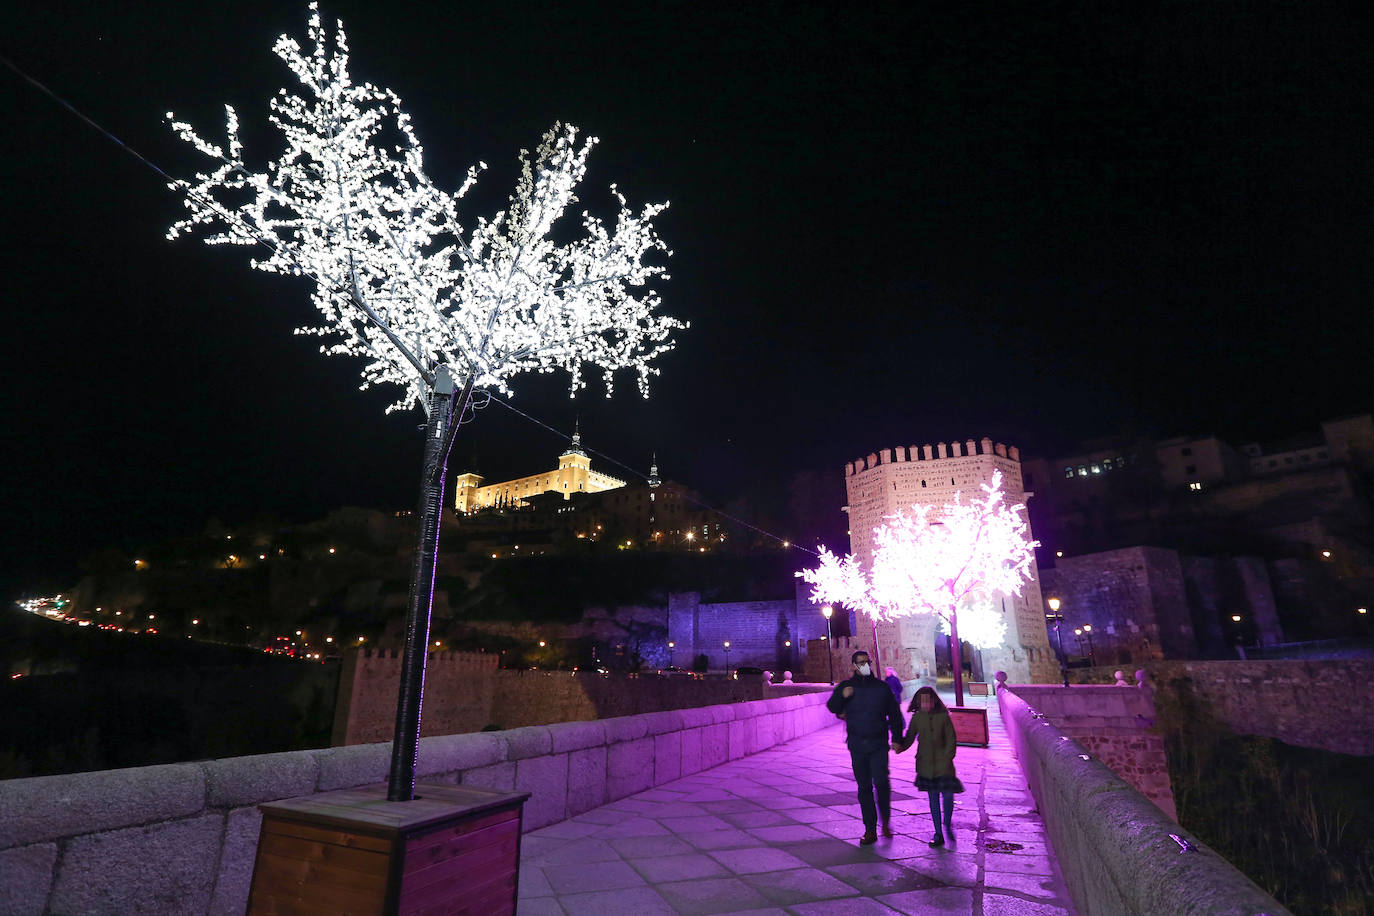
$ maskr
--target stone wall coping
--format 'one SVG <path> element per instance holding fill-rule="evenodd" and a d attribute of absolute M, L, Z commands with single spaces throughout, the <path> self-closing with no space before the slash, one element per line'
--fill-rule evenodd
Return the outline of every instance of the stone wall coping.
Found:
<path fill-rule="evenodd" d="M 506 743 L 506 760 L 518 760 L 531 757 L 544 756 L 552 752 L 552 736 L 549 726 L 528 726 L 493 733 Z"/>
<path fill-rule="evenodd" d="M 319 777 L 315 790 L 319 792 L 383 782 L 389 773 L 391 742 L 328 748 L 314 751 L 319 765 Z"/>
<path fill-rule="evenodd" d="M 607 742 L 605 726 L 602 721 L 577 722 L 561 723 L 548 726 L 552 741 L 553 753 L 560 753 L 603 745 Z"/>
<path fill-rule="evenodd" d="M 508 760 L 508 742 L 502 738 L 501 733 L 489 732 L 473 732 L 423 738 L 420 740 L 416 771 L 417 777 L 421 777 L 459 770 L 473 769 L 496 764 Z"/>
<path fill-rule="evenodd" d="M 681 711 L 683 722 L 685 728 L 697 728 L 712 724 L 714 719 L 709 707 L 696 707 L 682 710 Z"/>
<path fill-rule="evenodd" d="M 1155 912 L 1160 901 L 1169 900 L 1179 916 L 1210 914 L 1291 914 L 1234 866 L 1174 822 L 1071 737 L 1066 740 L 1061 731 L 1019 695 L 1020 687 L 1007 687 L 999 692 L 999 709 L 1055 848 L 1063 853 L 1058 858 L 1074 904 L 1082 912 Z M 1171 833 L 1187 840 L 1195 848 L 1182 854 Z"/>
<path fill-rule="evenodd" d="M 199 813 L 205 808 L 207 780 L 204 768 L 197 764 L 173 764 L 73 774 L 15 779 L 0 782 L 0 849 L 57 839 L 70 836 L 191 816 Z"/>
<path fill-rule="evenodd" d="M 289 752 L 212 760 L 202 764 L 207 784 L 205 804 L 210 807 L 238 807 L 315 792 L 319 777 L 319 762 L 311 752 Z"/>
<path fill-rule="evenodd" d="M 607 745 L 644 738 L 648 734 L 648 724 L 642 716 L 623 716 L 603 720 Z"/>
<path fill-rule="evenodd" d="M 644 718 L 648 735 L 657 735 L 680 731 L 684 726 L 684 719 L 679 710 L 669 710 L 645 714 L 636 718 Z"/>

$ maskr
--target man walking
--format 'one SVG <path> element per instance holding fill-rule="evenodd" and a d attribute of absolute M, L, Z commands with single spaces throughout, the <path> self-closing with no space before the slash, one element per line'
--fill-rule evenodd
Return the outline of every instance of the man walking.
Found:
<path fill-rule="evenodd" d="M 884 835 L 891 836 L 890 815 L 889 749 L 899 750 L 905 724 L 898 702 L 887 685 L 873 674 L 868 652 L 860 650 L 852 655 L 853 676 L 837 685 L 826 705 L 828 709 L 846 722 L 848 747 L 858 788 L 858 795 L 865 831 L 859 845 L 870 845 L 877 842 L 877 826 L 880 816 Z"/>

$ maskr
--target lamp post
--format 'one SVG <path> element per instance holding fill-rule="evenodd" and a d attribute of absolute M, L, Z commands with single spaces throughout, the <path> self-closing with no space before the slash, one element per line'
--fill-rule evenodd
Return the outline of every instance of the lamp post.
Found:
<path fill-rule="evenodd" d="M 1078 647 L 1081 658 L 1083 655 L 1082 639 L 1084 630 L 1082 628 L 1075 628 L 1074 633 Z"/>
<path fill-rule="evenodd" d="M 1095 664 L 1095 659 L 1091 634 L 1092 630 L 1092 626 L 1086 623 L 1083 627 L 1083 631 L 1088 643 L 1088 652 L 1090 663 Z"/>
<path fill-rule="evenodd" d="M 827 622 L 827 650 L 829 674 L 831 686 L 835 684 L 833 668 L 833 644 L 831 625 L 831 620 L 834 610 L 831 605 L 827 605 L 822 608 L 822 612 Z"/>
<path fill-rule="evenodd" d="M 1054 621 L 1054 628 L 1058 645 L 1058 660 L 1064 687 L 1069 687 L 1067 662 L 1062 643 L 1062 633 L 1060 628 L 1064 619 L 1063 615 L 1059 613 L 1062 602 L 1058 597 L 1050 597 L 1047 602 L 1052 612 L 1047 618 Z"/>
<path fill-rule="evenodd" d="M 727 679 L 730 675 L 729 654 L 731 642 L 727 640 L 723 644 L 725 659 L 725 667 Z"/>

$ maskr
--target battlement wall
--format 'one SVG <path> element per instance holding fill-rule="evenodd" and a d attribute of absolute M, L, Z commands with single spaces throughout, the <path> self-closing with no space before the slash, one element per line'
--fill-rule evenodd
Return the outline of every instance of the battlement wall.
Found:
<path fill-rule="evenodd" d="M 865 457 L 846 464 L 845 476 L 850 477 L 867 470 L 871 470 L 885 464 L 944 460 L 950 458 L 971 457 L 979 455 L 992 455 L 1020 463 L 1019 449 L 985 437 L 979 443 L 970 438 L 964 442 L 939 443 L 935 445 L 899 447 L 882 449 Z"/>
<path fill-rule="evenodd" d="M 395 716 L 403 658 L 398 650 L 376 649 L 352 649 L 345 654 L 340 679 L 331 744 L 338 745 L 390 739 Z M 478 730 L 486 724 L 492 701 L 492 679 L 481 675 L 498 670 L 499 655 L 476 652 L 429 652 L 426 668 L 424 703 L 425 722 L 437 726 L 481 720 L 472 730 Z M 430 730 L 426 734 L 454 733 L 465 729 Z"/>

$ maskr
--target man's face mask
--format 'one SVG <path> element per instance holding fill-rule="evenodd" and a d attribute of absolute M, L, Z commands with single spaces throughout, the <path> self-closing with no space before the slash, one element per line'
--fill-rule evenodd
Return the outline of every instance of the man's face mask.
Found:
<path fill-rule="evenodd" d="M 859 664 L 858 671 L 861 676 L 869 676 L 871 673 L 871 665 L 867 663 Z"/>

